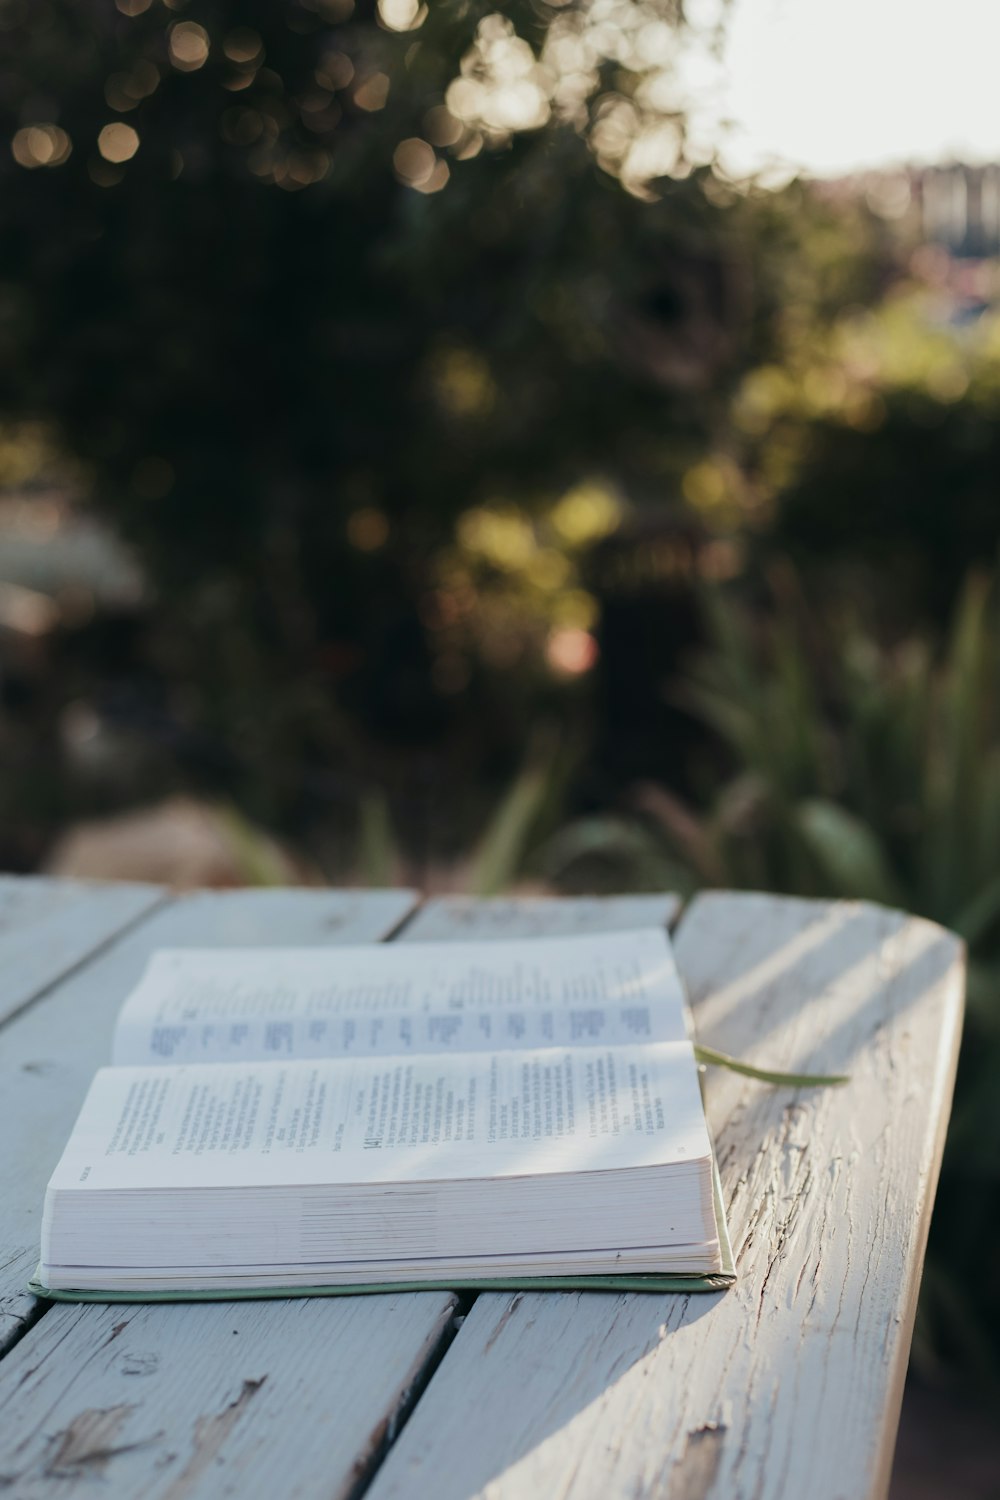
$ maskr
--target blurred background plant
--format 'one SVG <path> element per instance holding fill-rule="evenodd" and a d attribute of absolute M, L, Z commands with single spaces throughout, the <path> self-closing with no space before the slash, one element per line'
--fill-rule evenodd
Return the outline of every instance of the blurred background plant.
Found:
<path fill-rule="evenodd" d="M 825 617 L 808 602 L 788 565 L 773 567 L 768 600 L 738 601 L 716 590 L 703 596 L 707 641 L 676 685 L 676 696 L 712 733 L 693 806 L 665 786 L 647 782 L 633 789 L 631 814 L 591 819 L 564 829 L 540 851 L 541 866 L 568 888 L 605 882 L 613 890 L 629 884 L 764 889 L 809 896 L 862 898 L 924 915 L 959 933 L 969 945 L 968 1008 L 959 1083 L 931 1243 L 931 1267 L 922 1302 L 917 1354 L 929 1366 L 947 1351 L 996 1387 L 1000 1310 L 996 1279 L 975 1269 L 993 1263 L 1000 1226 L 1000 1118 L 996 1094 L 1000 1047 L 1000 617 L 995 580 L 975 573 L 964 584 L 946 642 L 936 648 L 925 635 L 878 644 L 867 609 L 839 604 Z"/>
<path fill-rule="evenodd" d="M 109 617 L 86 584 L 70 599 L 56 579 L 45 650 L 59 653 L 60 702 L 15 662 L 7 686 L 32 721 L 31 776 L 69 779 L 65 796 L 12 794 L 3 857 L 30 864 L 75 806 L 149 796 L 177 778 L 232 796 L 258 819 L 306 841 L 329 870 L 341 869 L 363 795 L 384 790 L 407 842 L 425 863 L 455 854 L 522 760 L 527 716 L 580 713 L 571 685 L 593 663 L 598 602 L 581 582 L 579 557 L 616 523 L 623 489 L 660 490 L 704 441 L 706 410 L 719 406 L 747 299 L 730 225 L 746 205 L 712 175 L 678 93 L 676 44 L 687 33 L 677 0 L 611 0 L 595 5 L 489 7 L 442 0 L 429 10 L 412 0 L 176 0 L 8 1 L 1 10 L 0 127 L 11 148 L 0 169 L 5 232 L 0 250 L 0 407 L 13 423 L 42 420 L 53 450 L 31 479 L 72 461 L 88 504 L 138 562 L 142 586 Z M 95 776 L 104 750 L 127 751 L 128 775 Z M 668 195 L 649 188 L 672 171 Z"/>
<path fill-rule="evenodd" d="M 476 0 L 4 0 L 0 7 L 0 546 L 0 865 L 197 882 L 400 880 L 432 890 L 751 887 L 878 900 L 924 913 L 964 933 L 973 957 L 969 1028 L 923 1311 L 923 1354 L 994 1372 L 1000 1331 L 996 1162 L 1000 1159 L 1000 767 L 997 489 L 1000 482 L 1000 166 L 943 161 L 819 176 L 736 170 L 707 83 L 721 66 L 732 7 L 721 0 L 518 0 L 498 11 Z"/>

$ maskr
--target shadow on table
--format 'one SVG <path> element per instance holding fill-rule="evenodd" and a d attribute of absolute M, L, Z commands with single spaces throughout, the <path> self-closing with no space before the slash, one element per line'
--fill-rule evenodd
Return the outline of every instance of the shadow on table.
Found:
<path fill-rule="evenodd" d="M 734 1291 L 721 1295 L 493 1294 L 479 1298 L 375 1481 L 368 1500 L 400 1500 L 417 1474 L 434 1472 L 437 1500 L 496 1493 L 721 1497 L 732 1482 L 749 1494 L 783 1465 L 824 1475 L 823 1494 L 836 1482 L 864 1484 L 893 1427 L 895 1375 L 908 1350 L 927 1165 L 937 1166 L 934 1130 L 943 1123 L 960 973 L 957 941 L 934 926 L 874 907 L 719 894 L 700 897 L 680 925 L 676 953 L 692 999 L 699 1041 L 767 1067 L 854 1074 L 846 1089 L 773 1089 L 716 1068 L 706 1078 L 706 1105 L 717 1143 L 740 1276 Z M 891 1207 L 880 1184 L 895 1173 L 899 1180 Z"/>

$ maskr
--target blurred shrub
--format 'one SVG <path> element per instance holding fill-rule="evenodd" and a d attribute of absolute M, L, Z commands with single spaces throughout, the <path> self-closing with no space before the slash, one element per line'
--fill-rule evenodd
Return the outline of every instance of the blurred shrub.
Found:
<path fill-rule="evenodd" d="M 998 269 L 985 264 L 970 271 L 922 252 L 913 257 L 920 275 L 898 278 L 875 303 L 864 305 L 848 300 L 830 316 L 813 309 L 806 316 L 789 301 L 775 357 L 745 374 L 732 404 L 741 479 L 752 517 L 766 519 L 771 538 L 826 588 L 877 590 L 882 621 L 898 627 L 907 621 L 944 622 L 968 568 L 996 565 L 1000 477 L 1000 315 L 995 309 Z M 962 286 L 971 279 L 978 285 L 975 297 Z"/>
<path fill-rule="evenodd" d="M 693 774 L 703 788 L 697 808 L 661 786 L 645 785 L 635 793 L 641 818 L 594 819 L 567 829 L 548 845 L 543 863 L 565 885 L 604 868 L 609 888 L 673 882 L 681 890 L 706 885 L 872 900 L 932 918 L 966 938 L 970 953 L 967 1019 L 957 1091 L 931 1245 L 932 1262 L 922 1305 L 922 1353 L 946 1351 L 999 1380 L 1000 1306 L 997 1252 L 1000 1235 L 1000 698 L 1000 602 L 996 584 L 983 574 L 968 578 L 944 645 L 919 636 L 880 648 L 862 609 L 825 617 L 802 596 L 793 573 L 775 568 L 770 606 L 749 611 L 721 592 L 704 598 L 709 642 L 676 690 L 688 709 L 715 733 L 715 750 Z"/>
<path fill-rule="evenodd" d="M 9 0 L 0 10 L 0 156 L 0 412 L 45 419 L 90 478 L 90 500 L 137 549 L 153 589 L 148 627 L 134 637 L 146 721 L 163 724 L 173 743 L 209 747 L 199 784 L 234 795 L 253 815 L 300 832 L 317 821 L 308 783 L 387 787 L 396 803 L 426 806 L 427 752 L 438 758 L 438 781 L 504 781 L 524 758 L 524 720 L 569 701 L 595 608 L 576 567 L 608 486 L 666 494 L 705 439 L 747 331 L 747 275 L 732 236 L 747 205 L 709 169 L 712 148 L 690 132 L 677 58 L 692 41 L 677 0 L 612 0 L 552 5 L 378 0 Z"/>

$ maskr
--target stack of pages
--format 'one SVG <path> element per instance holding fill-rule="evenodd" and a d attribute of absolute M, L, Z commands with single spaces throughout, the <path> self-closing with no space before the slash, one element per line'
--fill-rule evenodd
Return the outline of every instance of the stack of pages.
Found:
<path fill-rule="evenodd" d="M 652 929 L 591 937 L 319 949 L 170 950 L 157 953 L 119 1015 L 112 1066 L 98 1072 L 46 1195 L 37 1290 L 47 1295 L 103 1300 L 310 1293 L 427 1287 L 572 1286 L 715 1289 L 731 1283 L 732 1267 L 680 981 L 665 932 Z"/>

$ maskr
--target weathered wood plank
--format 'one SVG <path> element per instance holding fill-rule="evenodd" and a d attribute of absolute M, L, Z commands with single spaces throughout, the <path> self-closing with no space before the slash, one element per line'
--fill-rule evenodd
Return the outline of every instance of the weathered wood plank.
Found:
<path fill-rule="evenodd" d="M 931 924 L 864 905 L 815 903 L 713 893 L 699 899 L 681 924 L 677 948 L 703 1042 L 760 1064 L 851 1073 L 851 1084 L 840 1090 L 776 1091 L 715 1069 L 706 1078 L 707 1110 L 718 1153 L 739 1271 L 737 1288 L 717 1296 L 491 1294 L 478 1300 L 369 1491 L 369 1500 L 433 1493 L 438 1500 L 645 1497 L 661 1500 L 863 1500 L 886 1492 L 922 1260 L 951 1094 L 964 990 L 963 951 L 957 939 Z"/>
<path fill-rule="evenodd" d="M 118 1500 L 193 1500 L 225 1493 L 246 1497 L 299 1496 L 348 1497 L 357 1491 L 388 1441 L 449 1328 L 456 1303 L 451 1294 L 431 1293 L 396 1297 L 128 1307 L 56 1305 L 24 1336 L 0 1366 L 0 1477 L 19 1497 L 74 1496 L 103 1479 Z M 122 997 L 154 946 L 166 944 L 230 945 L 367 941 L 394 929 L 413 900 L 407 893 L 268 892 L 201 895 L 178 900 L 55 993 L 14 1027 L 17 1057 L 40 1056 L 48 1066 L 27 1075 L 39 1085 L 28 1090 L 24 1105 L 44 1140 L 34 1184 L 19 1184 L 37 1211 L 44 1185 L 91 1072 L 108 1050 L 111 1026 Z M 40 1101 L 45 1089 L 58 1120 L 47 1126 Z"/>
<path fill-rule="evenodd" d="M 0 1024 L 23 1008 L 38 995 L 165 898 L 162 889 L 153 885 L 93 883 L 37 877 L 0 876 Z"/>
<path fill-rule="evenodd" d="M 639 895 L 605 897 L 491 898 L 486 900 L 464 897 L 443 897 L 428 901 L 406 927 L 402 941 L 446 941 L 467 938 L 478 940 L 568 935 L 578 933 L 621 931 L 637 928 L 668 925 L 679 911 L 679 898 L 671 894 Z"/>
<path fill-rule="evenodd" d="M 22 1500 L 69 1499 L 98 1492 L 122 1500 L 187 1500 L 194 1496 L 322 1497 L 327 1500 L 352 1494 L 385 1444 L 452 1318 L 453 1299 L 443 1294 L 410 1294 L 378 1298 L 136 1307 L 63 1306 L 45 1317 L 4 1362 L 0 1489 Z"/>
<path fill-rule="evenodd" d="M 109 1060 L 114 1022 L 125 996 L 138 979 L 153 948 L 165 945 L 229 946 L 374 941 L 397 926 L 414 904 L 412 893 L 264 890 L 198 893 L 171 901 L 0 1029 L 0 1070 L 6 1083 L 0 1095 L 0 1139 L 19 1146 L 4 1153 L 0 1226 L 0 1351 L 17 1335 L 36 1304 L 24 1288 L 36 1264 L 45 1184 L 61 1152 L 95 1070 Z"/>

